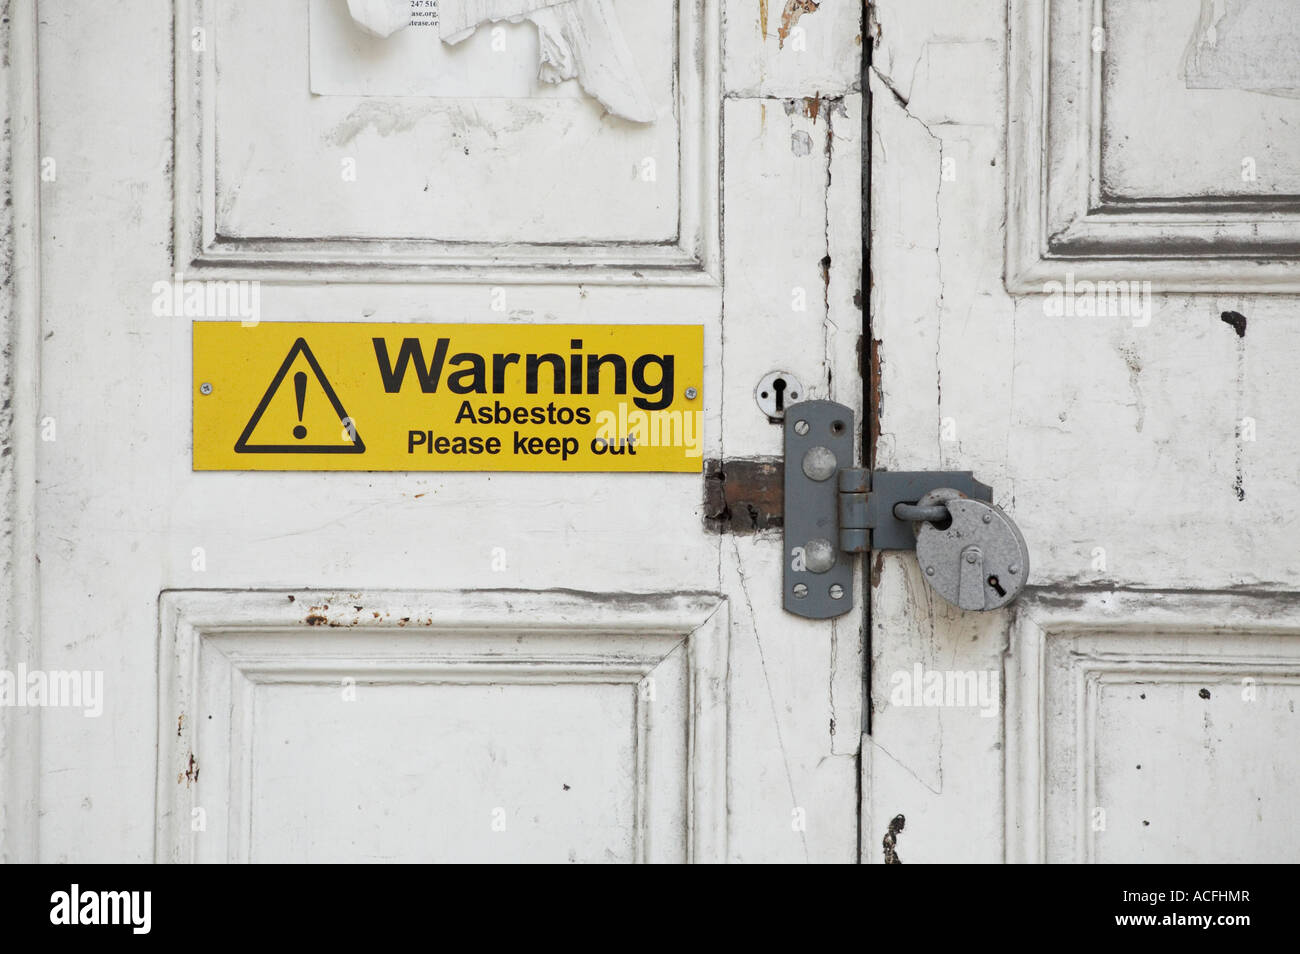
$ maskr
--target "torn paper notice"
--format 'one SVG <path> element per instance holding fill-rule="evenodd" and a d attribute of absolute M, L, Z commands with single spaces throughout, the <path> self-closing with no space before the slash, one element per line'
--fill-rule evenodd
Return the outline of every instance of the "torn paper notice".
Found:
<path fill-rule="evenodd" d="M 398 30 L 410 25 L 412 13 L 412 0 L 347 0 L 348 11 L 356 25 L 366 34 L 380 38 L 386 38 Z"/>
<path fill-rule="evenodd" d="M 536 11 L 528 17 L 537 25 L 541 47 L 540 78 L 545 82 L 555 84 L 567 79 L 577 79 L 578 84 L 612 113 L 636 122 L 648 123 L 655 119 L 655 109 L 639 73 L 609 0 L 573 0 Z"/>
<path fill-rule="evenodd" d="M 441 36 L 445 42 L 457 43 L 483 23 L 512 18 L 520 19 L 540 9 L 569 2 L 569 0 L 443 0 L 439 18 Z"/>
<path fill-rule="evenodd" d="M 564 81 L 575 80 L 578 88 L 601 103 L 610 113 L 638 122 L 652 122 L 658 112 L 629 46 L 613 0 L 345 0 L 311 0 L 311 89 L 320 95 L 535 96 L 573 86 Z M 641 17 L 648 12 L 672 19 L 673 4 L 640 2 L 628 8 Z M 436 49 L 422 30 L 404 29 L 408 26 L 436 23 L 442 44 Z M 521 25 L 532 34 L 531 43 L 501 33 Z M 520 68 L 527 70 L 527 83 L 521 82 Z M 484 49 L 496 55 L 484 58 Z"/>
<path fill-rule="evenodd" d="M 494 37 L 486 29 L 455 48 L 440 42 L 435 19 L 431 30 L 410 25 L 383 38 L 368 34 L 351 18 L 346 0 L 311 0 L 309 7 L 310 92 L 319 95 L 394 97 L 507 98 L 579 98 L 585 95 L 574 83 L 558 87 L 541 84 L 537 79 L 538 45 L 537 31 L 531 24 L 503 25 L 504 34 Z M 507 47 L 504 52 L 492 49 L 494 45 Z"/>
<path fill-rule="evenodd" d="M 553 85 L 571 78 L 612 113 L 637 122 L 652 122 L 657 113 L 634 61 L 611 0 L 565 0 L 557 3 L 550 0 L 441 0 L 440 31 L 444 42 L 455 44 L 468 37 L 484 22 L 529 20 L 536 25 L 540 43 L 539 79 Z"/>
<path fill-rule="evenodd" d="M 1184 81 L 1190 89 L 1238 89 L 1292 96 L 1300 93 L 1300 4 L 1293 0 L 1202 0 L 1199 20 L 1184 59 Z"/>

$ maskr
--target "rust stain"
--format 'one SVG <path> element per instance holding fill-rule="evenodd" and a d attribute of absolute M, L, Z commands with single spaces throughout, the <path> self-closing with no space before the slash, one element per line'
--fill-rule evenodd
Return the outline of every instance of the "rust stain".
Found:
<path fill-rule="evenodd" d="M 822 101 L 819 94 L 812 97 L 804 97 L 804 114 L 815 124 L 820 113 Z"/>
<path fill-rule="evenodd" d="M 191 751 L 188 756 L 188 761 L 187 766 L 183 772 L 178 775 L 178 784 L 185 782 L 187 788 L 198 781 L 199 777 L 199 767 L 194 755 Z"/>
<path fill-rule="evenodd" d="M 812 13 L 818 10 L 820 5 L 816 0 L 787 0 L 781 19 L 781 25 L 778 31 L 779 48 L 783 48 L 784 41 L 802 16 L 807 13 Z"/>
<path fill-rule="evenodd" d="M 749 459 L 709 460 L 705 462 L 704 500 L 703 511 L 705 527 L 712 532 L 746 534 L 783 527 L 783 460 L 779 458 L 755 458 Z"/>
<path fill-rule="evenodd" d="M 878 587 L 882 576 L 883 568 L 884 551 L 876 551 L 874 557 L 870 570 L 870 585 L 873 589 Z"/>
<path fill-rule="evenodd" d="M 325 616 L 319 613 L 309 613 L 305 619 L 305 624 L 312 626 L 318 626 L 324 624 L 327 620 Z"/>
<path fill-rule="evenodd" d="M 765 40 L 767 36 L 768 20 L 768 0 L 759 0 L 759 22 L 761 34 Z"/>
<path fill-rule="evenodd" d="M 185 717 L 183 713 L 178 716 L 177 729 L 177 735 L 179 738 L 182 734 L 182 730 Z"/>

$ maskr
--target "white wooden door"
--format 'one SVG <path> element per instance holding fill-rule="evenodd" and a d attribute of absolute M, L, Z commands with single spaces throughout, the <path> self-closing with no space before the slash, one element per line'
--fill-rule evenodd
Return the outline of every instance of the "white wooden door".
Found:
<path fill-rule="evenodd" d="M 864 602 L 833 623 L 806 622 L 782 613 L 778 470 L 781 433 L 756 406 L 754 385 L 774 369 L 797 376 L 807 394 L 861 408 L 861 10 L 855 2 L 572 0 L 560 3 L 442 1 L 412 5 L 409 20 L 354 22 L 346 0 L 126 0 L 120 3 L 17 0 L 4 24 L 10 189 L 4 366 L 5 671 L 103 675 L 95 705 L 6 705 L 0 723 L 0 857 L 49 861 L 494 860 L 597 861 L 851 861 L 857 853 Z M 686 324 L 704 328 L 703 439 L 700 473 L 195 472 L 190 414 L 204 393 L 191 371 L 194 320 L 242 321 L 246 313 L 167 308 L 168 282 L 229 282 L 259 322 Z"/>
<path fill-rule="evenodd" d="M 1300 454 L 1293 432 L 1300 391 L 1294 365 L 1300 285 L 1300 7 L 1288 0 L 882 0 L 872 6 L 871 338 L 877 379 L 872 449 L 877 467 L 973 469 L 1020 525 L 1032 553 L 1032 590 L 1008 612 L 961 614 L 932 596 L 909 555 L 883 555 L 872 571 L 871 740 L 864 753 L 864 860 L 1112 862 L 1296 861 L 1300 606 L 1294 497 Z"/>

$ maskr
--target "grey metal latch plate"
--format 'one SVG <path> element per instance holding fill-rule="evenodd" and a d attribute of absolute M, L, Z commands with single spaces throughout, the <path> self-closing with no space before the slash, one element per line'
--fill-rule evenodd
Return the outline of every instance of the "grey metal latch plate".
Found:
<path fill-rule="evenodd" d="M 852 467 L 854 450 L 853 415 L 850 408 L 830 401 L 807 401 L 788 406 L 783 420 L 785 447 L 784 484 L 784 608 L 793 614 L 812 619 L 828 619 L 851 611 L 853 604 L 853 557 L 839 546 L 839 471 Z"/>
<path fill-rule="evenodd" d="M 785 416 L 783 606 L 788 612 L 809 619 L 826 619 L 842 615 L 853 609 L 853 554 L 873 550 L 916 548 L 912 523 L 897 518 L 893 511 L 896 503 L 915 503 L 931 490 L 948 487 L 968 497 L 992 502 L 991 488 L 975 480 L 971 472 L 909 471 L 905 472 L 869 471 L 854 466 L 854 418 L 851 408 L 831 401 L 806 401 L 788 406 Z"/>

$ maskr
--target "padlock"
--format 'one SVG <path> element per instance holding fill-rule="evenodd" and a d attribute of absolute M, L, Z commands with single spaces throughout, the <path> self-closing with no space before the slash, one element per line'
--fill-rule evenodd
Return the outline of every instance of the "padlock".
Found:
<path fill-rule="evenodd" d="M 998 609 L 1012 602 L 1025 587 L 1029 572 L 1029 556 L 1027 546 L 1018 528 L 1002 509 L 992 504 L 966 497 L 955 491 L 937 489 L 918 501 L 918 507 L 941 505 L 947 509 L 950 522 L 942 530 L 932 522 L 919 522 L 914 526 L 917 532 L 916 553 L 925 581 L 944 599 L 962 609 L 980 611 Z"/>

